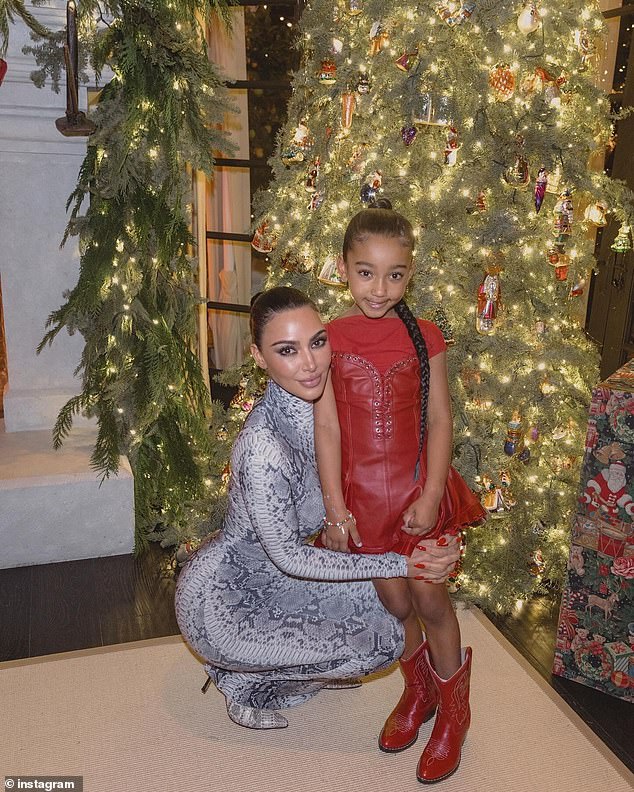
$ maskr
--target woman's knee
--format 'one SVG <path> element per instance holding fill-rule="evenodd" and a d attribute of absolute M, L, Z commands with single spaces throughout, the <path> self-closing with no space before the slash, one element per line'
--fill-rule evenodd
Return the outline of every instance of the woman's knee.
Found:
<path fill-rule="evenodd" d="M 406 585 L 401 585 L 401 581 L 375 581 L 375 586 L 379 597 L 382 603 L 388 612 L 403 622 L 414 614 L 414 609 L 409 590 Z"/>

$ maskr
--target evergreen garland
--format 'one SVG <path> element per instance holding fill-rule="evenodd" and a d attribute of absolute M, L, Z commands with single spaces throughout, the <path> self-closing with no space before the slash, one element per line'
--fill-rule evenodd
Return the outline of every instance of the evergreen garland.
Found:
<path fill-rule="evenodd" d="M 62 329 L 81 332 L 86 342 L 77 372 L 82 374 L 83 390 L 62 408 L 54 428 L 54 444 L 59 448 L 79 411 L 97 417 L 99 428 L 91 463 L 104 479 L 117 472 L 121 453 L 127 455 L 134 473 L 137 551 L 148 536 L 164 539 L 163 533 L 191 527 L 197 512 L 193 503 L 205 495 L 206 468 L 228 453 L 217 437 L 215 422 L 222 419 L 222 410 L 212 408 L 195 350 L 197 306 L 200 302 L 190 223 L 192 169 L 213 173 L 215 150 L 232 151 L 224 133 L 217 130 L 229 106 L 222 80 L 208 58 L 196 15 L 206 18 L 217 12 L 227 20 L 225 0 L 143 0 L 139 2 L 98 2 L 86 0 L 78 5 L 78 27 L 91 52 L 90 63 L 98 76 L 107 67 L 113 73 L 91 118 L 95 125 L 75 190 L 69 199 L 70 218 L 64 237 L 79 236 L 81 260 L 77 285 L 65 295 L 67 301 L 47 319 L 49 328 L 39 348 L 51 343 Z M 49 75 L 59 73 L 59 51 L 49 47 L 51 35 L 24 12 L 22 3 L 0 4 L 0 32 L 6 35 L 11 14 L 18 13 L 37 35 L 48 39 L 34 48 L 40 65 Z"/>

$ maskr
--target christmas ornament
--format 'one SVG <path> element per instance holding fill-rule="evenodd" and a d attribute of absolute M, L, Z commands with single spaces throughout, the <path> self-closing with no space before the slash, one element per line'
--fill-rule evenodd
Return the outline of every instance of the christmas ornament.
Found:
<path fill-rule="evenodd" d="M 357 84 L 356 88 L 357 92 L 361 95 L 365 95 L 369 93 L 370 89 L 370 81 L 368 76 L 364 73 L 360 73 L 357 80 Z"/>
<path fill-rule="evenodd" d="M 382 174 L 380 170 L 377 170 L 368 176 L 365 183 L 360 190 L 360 197 L 362 202 L 369 203 L 374 200 L 378 191 L 380 190 L 382 182 Z"/>
<path fill-rule="evenodd" d="M 363 12 L 363 0 L 348 0 L 348 15 L 355 16 Z"/>
<path fill-rule="evenodd" d="M 540 27 L 541 23 L 540 15 L 534 2 L 528 2 L 521 11 L 517 22 L 517 26 L 521 33 L 528 35 L 536 30 Z"/>
<path fill-rule="evenodd" d="M 0 86 L 1 86 L 8 69 L 8 65 L 6 61 L 2 58 L 0 58 Z"/>
<path fill-rule="evenodd" d="M 339 55 L 342 53 L 344 44 L 342 40 L 333 36 L 331 47 L 331 52 L 335 55 Z"/>
<path fill-rule="evenodd" d="M 320 158 L 316 157 L 308 170 L 305 187 L 307 192 L 315 192 L 316 188 L 316 183 L 319 175 L 320 165 Z"/>
<path fill-rule="evenodd" d="M 495 322 L 498 316 L 498 313 L 501 308 L 501 294 L 499 277 L 502 267 L 496 264 L 490 264 L 486 269 L 486 275 L 478 288 L 477 299 L 476 322 L 476 329 L 478 333 L 486 335 L 494 333 L 495 328 Z"/>
<path fill-rule="evenodd" d="M 323 204 L 324 198 L 324 193 L 321 191 L 314 191 L 311 196 L 308 207 L 311 210 L 316 210 Z"/>
<path fill-rule="evenodd" d="M 535 200 L 535 208 L 537 213 L 539 213 L 545 194 L 548 181 L 547 173 L 545 168 L 541 167 L 538 172 L 536 179 L 534 196 Z"/>
<path fill-rule="evenodd" d="M 575 42 L 577 49 L 581 56 L 581 62 L 578 71 L 583 72 L 588 70 L 592 58 L 595 52 L 595 48 L 587 28 L 583 28 L 575 32 Z"/>
<path fill-rule="evenodd" d="M 559 281 L 563 281 L 567 280 L 570 263 L 570 257 L 564 253 L 563 248 L 559 249 L 553 247 L 548 250 L 547 255 L 548 262 L 555 268 L 554 271 L 555 279 Z"/>
<path fill-rule="evenodd" d="M 584 212 L 584 220 L 590 224 L 597 227 L 604 227 L 607 223 L 606 213 L 607 211 L 607 206 L 604 202 L 600 201 L 587 206 Z"/>
<path fill-rule="evenodd" d="M 523 435 L 522 428 L 522 420 L 518 411 L 514 411 L 512 417 L 507 426 L 507 433 L 504 445 L 504 453 L 509 456 L 513 456 L 517 451 Z"/>
<path fill-rule="evenodd" d="M 455 165 L 457 158 L 457 153 L 460 147 L 458 140 L 458 134 L 456 128 L 452 126 L 450 126 L 447 131 L 445 146 L 443 154 L 444 154 L 444 164 L 451 166 Z"/>
<path fill-rule="evenodd" d="M 404 52 L 395 62 L 396 66 L 403 71 L 408 72 L 412 67 L 416 61 L 418 54 L 418 49 L 411 52 Z"/>
<path fill-rule="evenodd" d="M 449 125 L 452 119 L 451 104 L 449 96 L 445 95 L 441 95 L 436 102 L 433 103 L 432 114 L 432 123 L 436 125 Z"/>
<path fill-rule="evenodd" d="M 293 164 L 303 162 L 305 158 L 303 150 L 294 145 L 290 145 L 280 153 L 281 160 L 286 167 L 289 167 Z"/>
<path fill-rule="evenodd" d="M 531 556 L 528 565 L 529 572 L 531 575 L 536 577 L 542 575 L 545 569 L 545 565 L 542 552 L 539 548 Z"/>
<path fill-rule="evenodd" d="M 388 45 L 389 39 L 380 21 L 375 21 L 372 25 L 370 31 L 370 41 L 369 55 L 373 57 L 377 55 L 380 51 Z"/>
<path fill-rule="evenodd" d="M 347 163 L 348 166 L 354 174 L 360 175 L 364 167 L 364 161 L 363 156 L 367 149 L 367 144 L 360 144 L 354 146 L 350 157 Z"/>
<path fill-rule="evenodd" d="M 424 91 L 416 100 L 413 115 L 413 123 L 423 125 L 432 123 L 432 112 L 433 108 L 432 95 L 429 91 Z"/>
<path fill-rule="evenodd" d="M 623 223 L 620 227 L 617 236 L 611 246 L 611 249 L 620 253 L 625 253 L 632 249 L 632 245 L 630 233 L 631 229 L 630 225 Z"/>
<path fill-rule="evenodd" d="M 519 461 L 526 465 L 529 463 L 531 455 L 530 449 L 525 445 L 520 451 L 517 456 Z"/>
<path fill-rule="evenodd" d="M 326 85 L 333 85 L 336 81 L 337 67 L 334 61 L 327 59 L 323 61 L 322 59 L 319 77 L 319 83 Z"/>
<path fill-rule="evenodd" d="M 549 172 L 548 176 L 548 180 L 546 188 L 546 193 L 558 195 L 560 193 L 560 189 L 562 174 L 560 165 L 557 165 L 553 171 Z"/>
<path fill-rule="evenodd" d="M 575 282 L 574 282 L 570 289 L 569 294 L 569 298 L 574 298 L 583 295 L 585 288 L 587 279 L 583 278 Z"/>
<path fill-rule="evenodd" d="M 532 426 L 529 431 L 529 436 L 532 442 L 536 442 L 539 438 L 540 434 L 540 429 L 536 426 Z"/>
<path fill-rule="evenodd" d="M 411 126 L 403 126 L 401 129 L 401 136 L 404 143 L 407 146 L 411 145 L 415 138 L 417 133 L 417 130 L 415 126 L 409 125 Z"/>
<path fill-rule="evenodd" d="M 572 232 L 573 210 L 573 203 L 571 198 L 572 192 L 567 188 L 561 192 L 553 210 L 554 221 L 553 232 L 557 244 L 562 245 L 566 243 Z"/>
<path fill-rule="evenodd" d="M 508 101 L 514 94 L 516 79 L 508 63 L 498 63 L 492 70 L 489 75 L 489 84 L 494 91 L 496 100 L 502 102 Z"/>
<path fill-rule="evenodd" d="M 293 138 L 292 144 L 305 151 L 311 148 L 314 142 L 310 132 L 306 123 L 302 119 L 296 128 Z"/>
<path fill-rule="evenodd" d="M 499 472 L 504 501 L 507 508 L 509 509 L 515 506 L 516 502 L 510 490 L 511 484 L 511 477 L 507 470 L 503 470 Z"/>
<path fill-rule="evenodd" d="M 270 231 L 268 221 L 264 221 L 257 227 L 250 245 L 258 252 L 266 254 L 271 252 L 275 248 L 277 241 L 276 236 Z"/>
<path fill-rule="evenodd" d="M 489 513 L 494 518 L 504 516 L 505 512 L 510 511 L 510 507 L 505 500 L 505 493 L 500 485 L 494 483 L 492 477 L 488 475 L 483 475 L 481 483 L 484 490 L 482 500 L 482 505 Z"/>
<path fill-rule="evenodd" d="M 342 134 L 346 137 L 349 133 L 352 125 L 353 115 L 356 104 L 356 95 L 348 90 L 342 94 L 341 99 L 342 106 L 341 111 L 341 116 Z"/>
<path fill-rule="evenodd" d="M 484 191 L 479 191 L 476 198 L 475 204 L 471 206 L 467 207 L 467 214 L 473 214 L 476 212 L 483 213 L 487 211 L 486 197 Z"/>
<path fill-rule="evenodd" d="M 503 172 L 503 179 L 507 184 L 515 189 L 523 190 L 528 188 L 530 181 L 530 177 L 528 163 L 524 156 L 518 153 L 515 158 L 514 164 Z"/>
<path fill-rule="evenodd" d="M 443 2 L 436 7 L 436 14 L 451 27 L 461 24 L 470 18 L 475 10 L 476 4 L 473 0 L 464 0 L 459 4 L 456 2 Z"/>
<path fill-rule="evenodd" d="M 438 305 L 435 310 L 432 320 L 441 331 L 446 344 L 449 346 L 453 345 L 455 342 L 451 325 L 442 305 Z"/>
<path fill-rule="evenodd" d="M 345 286 L 346 284 L 341 280 L 337 266 L 337 257 L 333 254 L 329 254 L 326 259 L 318 275 L 318 280 L 326 285 L 335 286 Z"/>

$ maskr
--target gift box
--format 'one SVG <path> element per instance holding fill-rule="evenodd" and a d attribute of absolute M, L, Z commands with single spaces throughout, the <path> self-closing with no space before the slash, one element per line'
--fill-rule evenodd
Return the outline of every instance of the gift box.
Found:
<path fill-rule="evenodd" d="M 634 700 L 634 362 L 630 363 L 594 388 L 589 411 L 584 457 L 581 474 L 577 509 L 572 521 L 572 538 L 567 580 L 563 592 L 556 643 L 553 673 L 576 681 L 628 701 Z"/>

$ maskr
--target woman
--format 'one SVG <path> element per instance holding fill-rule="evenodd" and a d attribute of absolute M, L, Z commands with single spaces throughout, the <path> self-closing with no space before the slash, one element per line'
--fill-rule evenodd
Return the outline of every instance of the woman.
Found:
<path fill-rule="evenodd" d="M 438 547 L 407 557 L 392 553 L 367 557 L 315 549 L 305 541 L 321 527 L 324 509 L 314 457 L 313 404 L 324 390 L 330 363 L 330 349 L 324 327 L 312 302 L 299 291 L 280 286 L 258 296 L 251 311 L 252 355 L 270 378 L 264 397 L 253 408 L 233 447 L 228 511 L 220 534 L 198 550 L 181 571 L 176 590 L 176 614 L 181 632 L 191 647 L 207 661 L 206 670 L 226 698 L 229 718 L 248 728 L 283 728 L 289 724 L 276 710 L 303 703 L 331 681 L 363 676 L 391 664 L 403 651 L 402 625 L 380 604 L 369 578 L 418 577 L 424 563 L 425 579 L 438 583 L 447 577 L 459 555 L 455 539 L 448 537 L 448 548 Z"/>

